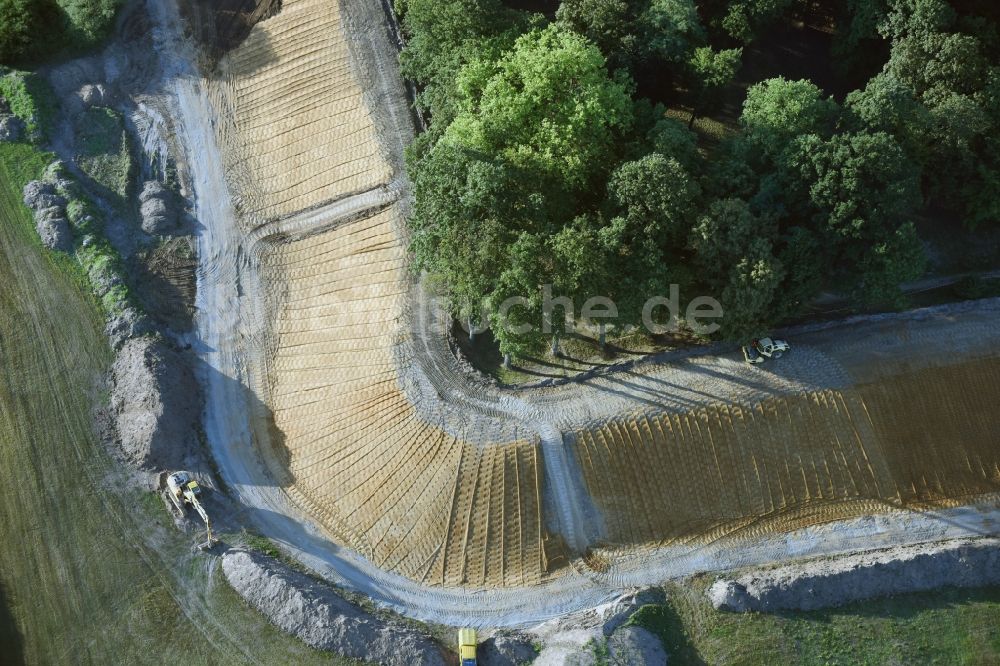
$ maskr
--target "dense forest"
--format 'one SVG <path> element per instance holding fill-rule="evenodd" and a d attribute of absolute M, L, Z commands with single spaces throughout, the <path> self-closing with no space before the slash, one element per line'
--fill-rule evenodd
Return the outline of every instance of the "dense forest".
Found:
<path fill-rule="evenodd" d="M 96 46 L 107 36 L 122 0 L 0 0 L 0 64 L 11 65 L 24 64 L 44 60 L 63 53 L 72 53 Z"/>
<path fill-rule="evenodd" d="M 643 302 L 677 284 L 687 297 L 705 293 L 719 299 L 725 311 L 718 336 L 742 342 L 797 314 L 824 289 L 846 296 L 861 306 L 898 307 L 903 303 L 899 285 L 924 275 L 927 257 L 912 219 L 932 212 L 946 224 L 964 225 L 966 230 L 996 225 L 1000 214 L 1000 5 L 990 0 L 569 0 L 558 3 L 505 3 L 498 0 L 395 0 L 407 42 L 401 58 L 405 75 L 418 85 L 417 103 L 429 122 L 407 159 L 416 197 L 410 229 L 417 266 L 440 284 L 456 317 L 482 319 L 481 302 L 504 354 L 531 354 L 544 346 L 541 285 L 579 305 L 592 296 L 610 297 L 618 307 L 617 326 L 640 324 Z M 831 91 L 807 78 L 776 75 L 736 87 L 748 50 L 771 38 L 776 26 L 801 23 L 806 16 L 822 23 L 831 40 L 814 69 L 830 73 Z M 714 138 L 695 131 L 697 119 L 724 115 L 737 89 L 731 127 Z M 498 306 L 512 295 L 528 299 L 505 313 Z M 532 332 L 522 333 L 511 324 L 532 324 Z M 789 61 L 789 72 L 801 71 L 803 63 Z M 551 321 L 556 336 L 564 322 Z"/>

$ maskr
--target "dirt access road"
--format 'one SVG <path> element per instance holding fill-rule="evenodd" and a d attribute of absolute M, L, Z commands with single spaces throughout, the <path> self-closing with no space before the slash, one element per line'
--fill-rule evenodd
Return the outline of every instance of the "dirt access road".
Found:
<path fill-rule="evenodd" d="M 994 509 L 957 508 L 923 513 L 893 511 L 889 506 L 883 515 L 747 539 L 666 545 L 616 553 L 612 565 L 600 573 L 574 562 L 567 572 L 546 583 L 528 588 L 476 589 L 429 587 L 379 568 L 360 555 L 332 542 L 274 481 L 258 452 L 254 422 L 266 409 L 248 388 L 263 359 L 252 350 L 261 349 L 267 323 L 244 295 L 261 293 L 258 270 L 260 231 L 241 231 L 225 177 L 226 167 L 213 131 L 214 113 L 194 67 L 195 57 L 190 45 L 181 39 L 174 5 L 150 3 L 161 29 L 161 48 L 174 56 L 176 110 L 196 196 L 196 214 L 203 228 L 199 236 L 198 331 L 194 342 L 203 361 L 202 380 L 206 390 L 206 434 L 228 489 L 247 509 L 250 522 L 311 569 L 405 614 L 438 622 L 484 626 L 527 625 L 598 605 L 621 594 L 624 589 L 689 574 L 809 556 L 967 536 L 988 530 Z M 651 403 L 660 409 L 687 409 L 711 402 L 740 402 L 852 383 L 850 360 L 859 347 L 836 350 L 843 338 L 824 343 L 818 331 L 815 344 L 803 339 L 796 342 L 796 354 L 756 375 L 732 356 L 665 359 L 662 364 L 594 378 L 587 384 L 513 394 L 495 391 L 469 381 L 454 364 L 441 333 L 442 322 L 432 303 L 415 298 L 410 310 L 414 343 L 407 386 L 414 404 L 428 404 L 431 397 L 457 420 L 442 427 L 460 429 L 460 421 L 479 413 L 514 419 L 538 432 L 546 462 L 547 497 L 560 532 L 576 547 L 593 541 L 603 528 L 593 518 L 573 455 L 561 433 Z M 367 209 L 397 199 L 399 191 L 389 187 L 350 196 L 286 221 L 298 232 L 328 228 Z M 889 330 L 874 353 L 906 363 L 916 350 Z M 947 316 L 916 324 L 922 340 L 955 335 Z M 992 342 L 989 329 L 997 313 L 987 308 L 977 316 L 983 321 L 968 338 Z"/>

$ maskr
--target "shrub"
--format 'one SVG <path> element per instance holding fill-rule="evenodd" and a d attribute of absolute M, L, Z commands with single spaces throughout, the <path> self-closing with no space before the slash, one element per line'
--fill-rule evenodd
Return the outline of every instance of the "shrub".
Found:
<path fill-rule="evenodd" d="M 48 135 L 53 125 L 57 108 L 57 102 L 53 91 L 42 77 L 34 73 L 12 70 L 0 67 L 0 94 L 10 106 L 11 112 L 25 122 L 28 132 L 42 138 Z"/>

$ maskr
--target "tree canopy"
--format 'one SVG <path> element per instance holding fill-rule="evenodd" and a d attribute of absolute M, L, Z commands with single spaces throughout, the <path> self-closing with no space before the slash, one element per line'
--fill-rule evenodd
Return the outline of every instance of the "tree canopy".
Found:
<path fill-rule="evenodd" d="M 0 0 L 0 64 L 13 65 L 59 54 L 87 49 L 99 43 L 109 32 L 121 0 Z"/>
<path fill-rule="evenodd" d="M 706 38 L 694 0 L 564 0 L 555 14 L 560 24 L 593 42 L 608 58 L 612 68 L 622 67 L 631 69 L 644 62 L 657 59 L 667 63 L 682 63 L 695 46 L 702 44 Z"/>
<path fill-rule="evenodd" d="M 671 285 L 719 299 L 725 311 L 719 336 L 741 342 L 800 312 L 824 289 L 836 291 L 865 306 L 903 306 L 901 284 L 918 278 L 926 269 L 925 245 L 913 220 L 932 211 L 945 211 L 969 226 L 995 224 L 1000 216 L 1000 12 L 987 3 L 943 0 L 846 0 L 829 4 L 836 23 L 830 69 L 846 79 L 866 71 L 856 90 L 832 93 L 800 76 L 749 81 L 737 126 L 720 137 L 706 137 L 695 121 L 726 110 L 751 71 L 744 64 L 774 25 L 791 20 L 805 6 L 792 0 L 562 0 L 553 18 L 509 8 L 498 0 L 400 0 L 407 41 L 402 57 L 405 72 L 419 84 L 417 104 L 430 113 L 431 125 L 407 156 L 416 196 L 410 224 L 417 266 L 437 278 L 457 316 L 468 316 L 470 304 L 485 303 L 494 331 L 504 353 L 528 354 L 567 330 L 560 316 L 544 319 L 541 294 L 572 299 L 576 307 L 596 295 L 614 300 L 618 326 L 641 324 L 647 298 L 668 295 Z M 662 100 L 643 97 L 652 80 L 666 92 Z M 530 322 L 531 333 L 510 332 Z"/>
<path fill-rule="evenodd" d="M 459 96 L 458 113 L 441 138 L 444 143 L 502 157 L 517 165 L 572 187 L 581 187 L 611 159 L 617 135 L 631 126 L 630 82 L 625 77 L 609 77 L 601 51 L 578 35 L 553 24 L 542 30 L 534 30 L 518 38 L 513 48 L 495 61 L 477 60 L 465 66 L 458 75 Z"/>
<path fill-rule="evenodd" d="M 746 139 L 751 142 L 766 155 L 773 155 L 796 137 L 812 134 L 826 136 L 832 131 L 838 112 L 837 104 L 824 96 L 822 91 L 814 84 L 808 81 L 789 81 L 780 77 L 754 85 L 749 89 L 740 120 L 746 134 Z"/>

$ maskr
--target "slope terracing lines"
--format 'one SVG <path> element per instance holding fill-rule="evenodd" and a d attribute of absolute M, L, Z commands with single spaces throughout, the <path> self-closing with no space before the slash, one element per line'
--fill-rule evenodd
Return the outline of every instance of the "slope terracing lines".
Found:
<path fill-rule="evenodd" d="M 590 594 L 738 560 L 731 545 L 850 517 L 956 504 L 1000 490 L 1000 457 L 994 444 L 1000 417 L 992 407 L 1000 396 L 996 350 L 999 305 L 989 303 L 929 316 L 902 314 L 847 329 L 799 331 L 787 358 L 752 369 L 734 356 L 678 355 L 559 386 L 517 391 L 498 390 L 465 374 L 446 343 L 447 320 L 416 284 L 406 262 L 407 180 L 402 172 L 402 147 L 413 135 L 393 52 L 376 1 L 286 0 L 278 14 L 255 25 L 246 41 L 220 61 L 217 76 L 205 83 L 217 117 L 227 182 L 203 168 L 199 194 L 207 218 L 200 288 L 206 364 L 219 370 L 207 379 L 210 422 L 250 385 L 251 431 L 206 427 L 234 492 L 249 497 L 257 486 L 281 485 L 282 493 L 325 531 L 379 569 L 374 586 L 384 592 L 382 572 L 441 588 L 523 588 L 503 597 L 512 608 L 526 586 Z M 602 549 L 606 557 L 669 556 L 629 570 L 586 553 Z M 896 539 L 941 535 L 936 526 L 909 531 L 896 527 Z M 254 459 L 251 440 L 268 470 L 266 482 L 247 470 Z M 229 188 L 236 208 L 200 195 Z M 785 557 L 780 545 L 755 551 L 758 560 Z M 477 604 L 460 596 L 448 596 L 449 613 Z M 282 512 L 275 501 L 256 505 L 266 517 Z M 195 122 L 186 123 L 196 142 L 205 143 Z M 585 604 L 568 592 L 555 603 Z M 309 532 L 282 531 L 288 542 Z M 936 353 L 945 336 L 950 355 Z"/>
<path fill-rule="evenodd" d="M 565 563 L 560 542 L 550 537 L 543 512 L 544 469 L 537 430 L 487 411 L 461 411 L 440 398 L 432 381 L 401 385 L 400 368 L 415 362 L 407 304 L 412 279 L 408 274 L 400 172 L 402 146 L 413 134 L 398 77 L 387 79 L 374 51 L 365 52 L 365 29 L 372 30 L 368 44 L 385 38 L 378 4 L 354 3 L 348 10 L 329 0 L 287 0 L 279 14 L 258 24 L 244 43 L 220 62 L 220 75 L 210 89 L 214 106 L 222 112 L 217 130 L 226 155 L 228 185 L 236 205 L 246 264 L 241 269 L 243 316 L 251 331 L 247 339 L 250 384 L 257 396 L 254 436 L 275 480 L 281 482 L 289 496 L 340 543 L 345 543 L 379 567 L 427 584 L 483 587 L 536 585 Z M 346 26 L 354 26 L 349 49 Z"/>
<path fill-rule="evenodd" d="M 216 108 L 225 110 L 220 128 L 226 150 L 228 179 L 243 223 L 248 228 L 353 194 L 368 191 L 391 180 L 393 156 L 378 143 L 378 135 L 393 131 L 371 112 L 363 94 L 375 91 L 377 74 L 362 68 L 367 61 L 352 57 L 345 30 L 346 15 L 335 0 L 284 0 L 279 14 L 256 25 L 246 40 L 220 63 L 222 81 L 212 88 Z M 358 11 L 354 17 L 369 21 L 369 12 Z M 367 29 L 380 29 L 379 22 Z"/>
<path fill-rule="evenodd" d="M 898 508 L 957 504 L 964 498 L 1000 490 L 1000 450 L 996 445 L 998 422 L 990 414 L 1000 397 L 1000 360 L 993 360 L 922 372 L 849 389 L 821 391 L 766 399 L 752 406 L 714 405 L 684 413 L 638 415 L 577 431 L 578 451 L 589 488 L 611 525 L 609 540 L 622 544 L 651 543 L 729 535 L 745 537 Z"/>
<path fill-rule="evenodd" d="M 277 244 L 261 251 L 262 283 L 273 286 L 266 311 L 274 329 L 267 341 L 267 403 L 273 411 L 272 446 L 285 449 L 283 462 L 291 476 L 290 494 L 340 538 L 381 566 L 423 582 L 457 585 L 520 585 L 538 583 L 548 568 L 541 515 L 541 470 L 536 433 L 472 414 L 455 435 L 418 412 L 399 388 L 394 357 L 406 294 L 405 249 L 400 243 L 398 211 L 393 206 L 366 218 L 341 224 L 330 230 Z"/>
<path fill-rule="evenodd" d="M 560 423 L 571 434 L 588 489 L 605 518 L 607 544 L 702 544 L 726 537 L 732 542 L 862 515 L 953 506 L 995 496 L 1000 489 L 1000 415 L 994 407 L 1000 399 L 1000 361 L 995 350 L 1000 301 L 986 301 L 881 317 L 833 328 L 795 332 L 796 349 L 787 357 L 762 369 L 725 371 L 725 359 L 694 358 L 659 367 L 640 368 L 626 376 L 601 377 L 575 388 L 575 403 L 590 409 L 564 410 Z M 627 382 L 633 403 L 605 392 L 620 389 Z M 559 399 L 550 392 L 543 400 Z"/>

